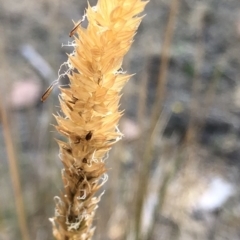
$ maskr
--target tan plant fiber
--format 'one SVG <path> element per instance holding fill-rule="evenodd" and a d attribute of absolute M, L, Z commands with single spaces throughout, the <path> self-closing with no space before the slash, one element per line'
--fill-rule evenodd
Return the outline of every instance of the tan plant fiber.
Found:
<path fill-rule="evenodd" d="M 129 49 L 133 41 L 134 36 L 143 16 L 138 16 L 144 9 L 148 1 L 134 0 L 99 0 L 96 6 L 92 7 L 89 5 L 86 11 L 86 17 L 88 20 L 88 27 L 84 28 L 80 25 L 76 30 L 77 36 L 73 42 L 74 50 L 69 56 L 67 63 L 68 69 L 68 75 L 70 82 L 69 88 L 60 88 L 61 92 L 59 97 L 61 110 L 64 114 L 56 116 L 57 123 L 56 130 L 67 138 L 66 143 L 57 139 L 60 149 L 60 158 L 64 166 L 62 173 L 62 177 L 64 188 L 61 197 L 55 197 L 56 203 L 55 212 L 55 216 L 50 219 L 53 225 L 53 234 L 56 239 L 61 240 L 83 240 L 91 239 L 94 231 L 92 224 L 96 208 L 101 196 L 95 196 L 97 190 L 104 184 L 107 179 L 105 161 L 111 148 L 122 136 L 117 126 L 122 113 L 119 109 L 120 94 L 124 84 L 128 81 L 131 76 L 124 73 L 121 69 L 123 57 Z"/>

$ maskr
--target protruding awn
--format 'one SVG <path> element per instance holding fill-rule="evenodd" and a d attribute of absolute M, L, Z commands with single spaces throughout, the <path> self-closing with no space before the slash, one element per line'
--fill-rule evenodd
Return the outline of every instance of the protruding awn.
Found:
<path fill-rule="evenodd" d="M 49 96 L 54 88 L 54 86 L 58 84 L 58 80 L 57 80 L 53 82 L 47 89 L 44 93 L 41 98 L 41 102 L 44 102 Z"/>
<path fill-rule="evenodd" d="M 79 21 L 73 28 L 70 32 L 69 35 L 69 37 L 72 37 L 75 33 L 77 29 L 85 19 L 86 15 L 86 13 L 85 13 L 82 18 L 80 21 L 79 19 Z"/>
<path fill-rule="evenodd" d="M 78 27 L 79 27 L 83 20 L 80 20 L 74 27 L 70 32 L 69 35 L 69 37 L 72 37 L 75 33 Z"/>

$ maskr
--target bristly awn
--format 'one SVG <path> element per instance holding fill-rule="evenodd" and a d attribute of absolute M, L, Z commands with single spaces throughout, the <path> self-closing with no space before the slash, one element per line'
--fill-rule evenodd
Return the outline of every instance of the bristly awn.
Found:
<path fill-rule="evenodd" d="M 41 98 L 41 102 L 44 102 L 49 96 L 53 90 L 55 86 L 59 84 L 61 78 L 69 74 L 70 70 L 71 70 L 70 68 L 65 71 L 64 73 L 60 74 L 60 72 L 63 66 L 68 65 L 69 67 L 69 63 L 68 62 L 64 62 L 63 65 L 62 63 L 58 71 L 58 79 L 57 79 L 54 81 L 52 83 L 46 90 L 42 96 Z"/>
<path fill-rule="evenodd" d="M 49 96 L 53 90 L 54 88 L 59 82 L 58 80 L 55 80 L 46 90 L 42 96 L 41 98 L 41 102 L 44 102 Z"/>
<path fill-rule="evenodd" d="M 85 13 L 82 18 L 80 21 L 79 19 L 79 21 L 73 28 L 70 32 L 69 35 L 69 37 L 72 37 L 75 33 L 77 29 L 85 19 L 86 15 L 86 13 Z"/>
<path fill-rule="evenodd" d="M 69 35 L 69 37 L 72 37 L 75 33 L 78 27 L 79 27 L 83 20 L 80 20 L 74 27 L 70 32 Z"/>

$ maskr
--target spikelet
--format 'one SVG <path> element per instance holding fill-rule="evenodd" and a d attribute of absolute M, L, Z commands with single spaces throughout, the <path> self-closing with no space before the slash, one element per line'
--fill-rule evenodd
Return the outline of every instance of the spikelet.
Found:
<path fill-rule="evenodd" d="M 57 139 L 60 149 L 60 158 L 64 166 L 62 173 L 62 177 L 64 188 L 61 197 L 55 197 L 56 203 L 55 212 L 55 216 L 49 220 L 53 223 L 53 234 L 56 239 L 61 240 L 88 240 L 92 237 L 94 230 L 92 223 L 96 208 L 101 196 L 96 197 L 95 192 L 107 181 L 106 168 L 104 162 L 111 148 L 122 136 L 117 127 L 120 118 L 122 113 L 119 109 L 120 93 L 124 85 L 131 76 L 126 74 L 120 70 L 123 58 L 129 49 L 142 18 L 138 16 L 143 10 L 148 1 L 134 0 L 99 0 L 95 7 L 88 6 L 86 13 L 86 17 L 88 20 L 88 27 L 85 29 L 80 25 L 71 32 L 78 34 L 74 41 L 74 51 L 69 56 L 67 64 L 69 68 L 68 75 L 70 82 L 70 88 L 60 88 L 61 93 L 59 99 L 63 116 L 55 116 L 57 123 L 56 130 L 67 138 L 66 143 Z"/>

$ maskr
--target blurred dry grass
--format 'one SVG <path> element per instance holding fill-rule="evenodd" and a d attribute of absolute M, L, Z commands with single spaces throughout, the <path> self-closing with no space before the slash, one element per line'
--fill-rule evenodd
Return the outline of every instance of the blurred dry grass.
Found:
<path fill-rule="evenodd" d="M 238 0 L 225 1 L 221 0 L 183 0 L 180 4 L 169 57 L 168 77 L 164 94 L 164 99 L 160 99 L 159 111 L 155 110 L 157 116 L 162 111 L 154 132 L 154 141 L 149 145 L 151 154 L 148 181 L 140 179 L 144 150 L 150 140 L 149 136 L 150 116 L 152 107 L 156 101 L 155 97 L 160 66 L 163 62 L 159 57 L 163 52 L 163 43 L 170 10 L 170 0 L 151 0 L 146 9 L 147 14 L 139 30 L 132 48 L 124 64 L 124 69 L 131 73 L 137 73 L 124 90 L 122 101 L 122 107 L 126 112 L 120 126 L 126 137 L 112 151 L 108 160 L 109 172 L 109 180 L 105 186 L 105 192 L 96 217 L 96 233 L 94 239 L 134 239 L 137 186 L 146 183 L 147 190 L 143 213 L 144 219 L 141 229 L 146 234 L 148 229 L 153 229 L 151 239 L 179 239 L 183 240 L 194 239 L 240 239 L 240 190 L 239 185 L 240 153 L 239 86 L 240 52 L 240 4 Z M 51 226 L 48 220 L 53 214 L 54 208 L 53 197 L 61 191 L 60 171 L 61 166 L 58 156 L 57 144 L 53 140 L 56 133 L 50 123 L 54 123 L 51 112 L 58 111 L 57 97 L 53 95 L 43 104 L 39 102 L 41 94 L 47 87 L 53 73 L 57 74 L 58 68 L 66 59 L 66 53 L 72 49 L 60 46 L 69 41 L 68 35 L 73 25 L 71 20 L 77 21 L 82 15 L 87 3 L 83 1 L 60 1 L 56 0 L 28 1 L 0 0 L 0 85 L 1 103 L 6 108 L 19 172 L 26 217 L 30 239 L 52 239 Z M 14 200 L 14 188 L 12 184 L 5 141 L 3 135 L 5 128 L 1 109 L 0 142 L 1 165 L 0 170 L 0 239 L 5 240 L 22 239 Z M 52 73 L 44 77 L 21 55 L 21 47 L 27 44 L 38 52 L 51 69 Z M 13 100 L 12 94 L 15 84 L 20 81 L 31 81 L 41 88 L 30 98 L 33 88 L 19 87 L 19 98 Z M 203 204 L 202 198 L 213 184 L 230 199 L 225 203 L 213 205 L 212 200 L 222 198 L 216 190 Z M 19 107 L 15 102 L 24 102 Z"/>

